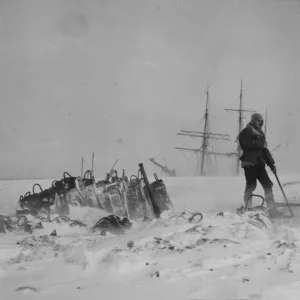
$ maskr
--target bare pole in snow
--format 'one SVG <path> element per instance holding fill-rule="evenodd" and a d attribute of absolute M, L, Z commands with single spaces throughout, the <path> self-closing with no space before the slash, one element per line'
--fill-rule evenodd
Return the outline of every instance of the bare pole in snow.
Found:
<path fill-rule="evenodd" d="M 84 157 L 82 157 L 81 166 L 81 178 L 83 178 L 83 167 L 84 161 Z"/>
<path fill-rule="evenodd" d="M 92 154 L 92 164 L 91 173 L 93 177 L 94 174 L 94 151 Z"/>
<path fill-rule="evenodd" d="M 204 131 L 204 136 L 202 140 L 202 145 L 201 147 L 203 151 L 201 154 L 201 167 L 200 172 L 201 176 L 204 176 L 204 169 L 205 157 L 208 145 L 209 137 L 207 134 L 208 132 L 208 116 L 209 118 L 208 110 L 209 92 L 209 86 L 205 92 L 206 94 L 206 105 L 204 119 L 205 120 L 204 124 L 204 128 L 203 133 Z"/>

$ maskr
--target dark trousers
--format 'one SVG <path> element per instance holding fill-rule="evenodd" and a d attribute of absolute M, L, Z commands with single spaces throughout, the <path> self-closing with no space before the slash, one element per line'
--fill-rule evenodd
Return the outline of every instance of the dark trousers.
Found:
<path fill-rule="evenodd" d="M 252 208 L 252 198 L 251 196 L 257 186 L 257 180 L 259 181 L 262 186 L 264 190 L 265 196 L 265 200 L 268 206 L 270 206 L 270 204 L 274 203 L 274 199 L 273 190 L 272 191 L 273 184 L 269 177 L 264 165 L 254 165 L 256 166 L 245 167 L 244 170 L 246 182 L 246 186 L 244 194 L 244 201 L 246 206 L 246 204 L 248 199 L 248 208 Z"/>

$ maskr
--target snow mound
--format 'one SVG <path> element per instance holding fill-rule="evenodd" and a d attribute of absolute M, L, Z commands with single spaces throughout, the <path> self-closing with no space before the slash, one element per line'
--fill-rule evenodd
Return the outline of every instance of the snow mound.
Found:
<path fill-rule="evenodd" d="M 41 299 L 92 299 L 100 296 L 110 299 L 126 298 L 131 299 L 219 299 L 274 299 L 280 296 L 285 299 L 296 299 L 300 291 L 299 279 L 300 269 L 300 237 L 298 220 L 270 221 L 263 212 L 249 212 L 243 215 L 237 215 L 235 211 L 240 205 L 240 196 L 244 190 L 236 179 L 222 179 L 206 178 L 202 180 L 195 178 L 177 179 L 170 178 L 165 181 L 170 195 L 175 205 L 175 212 L 164 212 L 161 219 L 144 222 L 135 221 L 130 229 L 123 235 L 108 234 L 104 236 L 90 230 L 97 220 L 107 215 L 101 211 L 88 208 L 71 208 L 70 219 L 84 222 L 87 226 L 70 226 L 70 222 L 42 222 L 43 228 L 35 229 L 32 234 L 24 232 L 11 232 L 1 236 L 0 251 L 0 274 L 1 296 L 7 299 L 17 299 L 23 294 L 31 297 L 37 296 Z M 202 212 L 203 219 L 199 213 L 194 219 L 190 217 L 197 211 Z M 57 231 L 57 236 L 49 236 L 53 230 Z M 31 218 L 30 222 L 38 221 Z"/>

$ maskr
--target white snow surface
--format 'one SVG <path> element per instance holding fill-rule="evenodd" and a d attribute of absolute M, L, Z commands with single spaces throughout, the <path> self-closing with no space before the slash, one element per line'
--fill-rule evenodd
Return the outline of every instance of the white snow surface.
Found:
<path fill-rule="evenodd" d="M 243 176 L 220 178 L 163 178 L 175 207 L 175 212 L 165 212 L 161 219 L 144 225 L 134 222 L 133 226 L 125 235 L 119 236 L 112 235 L 102 236 L 98 232 L 92 233 L 91 226 L 106 213 L 96 209 L 86 208 L 72 208 L 70 217 L 85 222 L 89 227 L 70 227 L 66 224 L 43 223 L 44 229 L 36 229 L 30 234 L 19 231 L 0 235 L 0 299 L 119 299 L 220 299 L 272 299 L 298 300 L 300 291 L 300 219 L 270 222 L 263 213 L 250 213 L 240 216 L 235 213 L 237 207 L 241 207 L 245 182 Z M 29 191 L 34 183 L 40 183 L 44 189 L 51 185 L 52 180 L 0 181 L 0 214 L 12 214 L 20 195 Z M 188 210 L 201 212 L 204 216 L 203 221 L 191 223 L 180 217 L 180 213 Z M 285 186 L 285 191 L 291 202 L 300 202 L 300 184 Z M 274 193 L 278 202 L 285 201 L 273 177 Z M 300 180 L 300 174 L 281 177 L 282 183 Z M 49 235 L 55 228 L 58 235 L 53 237 Z M 255 193 L 263 194 L 260 186 Z M 296 216 L 300 215 L 295 209 Z"/>

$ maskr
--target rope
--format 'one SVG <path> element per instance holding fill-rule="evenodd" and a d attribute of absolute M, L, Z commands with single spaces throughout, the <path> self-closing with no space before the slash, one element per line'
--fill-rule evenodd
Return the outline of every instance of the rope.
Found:
<path fill-rule="evenodd" d="M 262 208 L 264 206 L 265 200 L 263 196 L 255 194 L 251 194 L 246 200 L 245 207 L 246 211 L 248 208 L 248 203 L 250 199 L 250 198 L 255 197 L 261 198 L 262 200 L 262 201 L 261 205 L 257 206 L 256 206 L 252 209 Z"/>
<path fill-rule="evenodd" d="M 203 218 L 203 214 L 199 212 L 196 212 L 192 214 L 192 216 L 187 219 L 188 222 L 191 223 L 192 223 L 195 217 L 199 215 L 201 217 L 199 221 L 197 222 L 201 222 Z M 184 218 L 184 215 L 187 215 L 187 212 L 182 212 L 181 214 L 181 218 L 182 216 L 186 221 L 186 218 Z"/>

